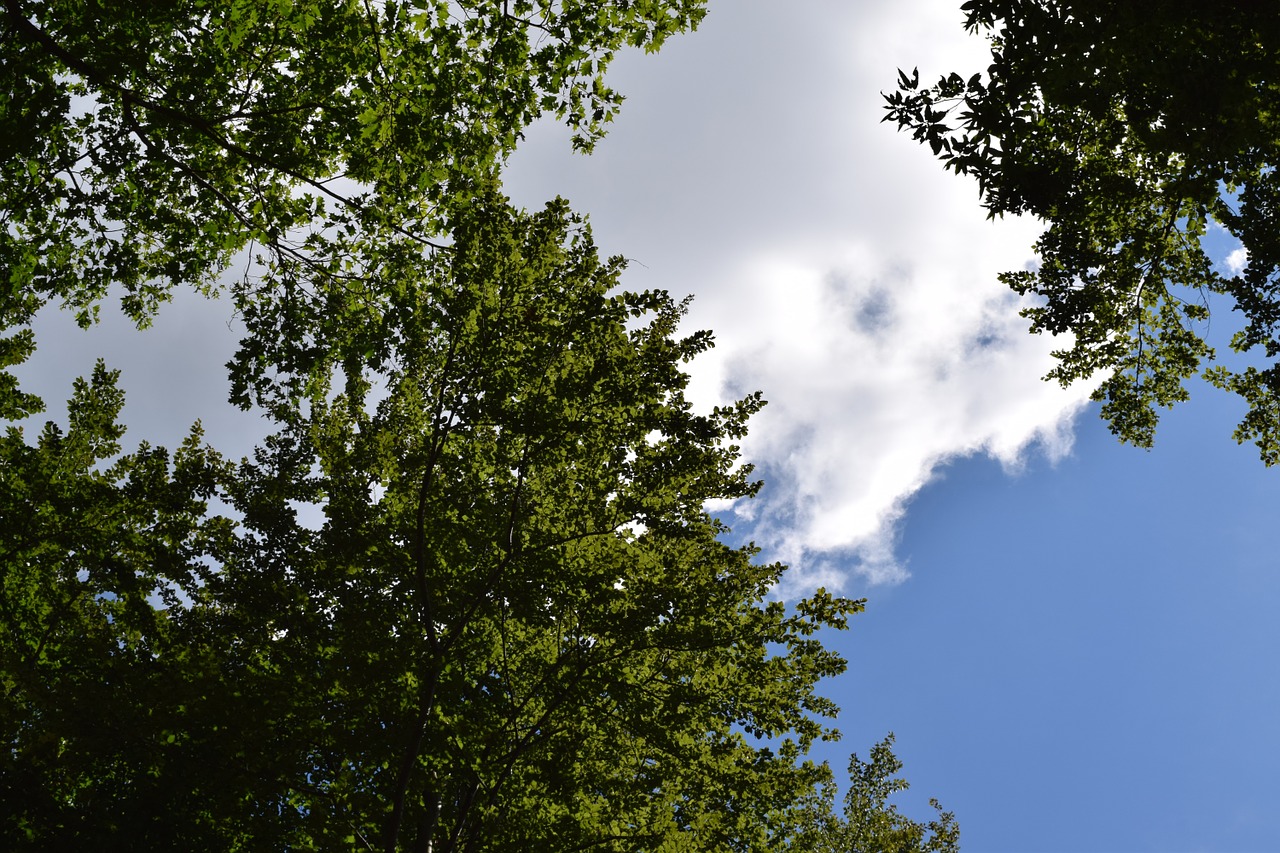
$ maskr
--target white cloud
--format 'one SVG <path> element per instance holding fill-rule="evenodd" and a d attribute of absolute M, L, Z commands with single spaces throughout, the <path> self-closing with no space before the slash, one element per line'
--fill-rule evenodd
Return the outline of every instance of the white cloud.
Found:
<path fill-rule="evenodd" d="M 1070 449 L 1070 419 L 1080 406 L 1085 391 L 1065 391 L 1038 378 L 1048 369 L 1051 341 L 1027 335 L 1013 298 L 993 277 L 1001 267 L 998 240 L 975 229 L 972 256 L 949 254 L 955 267 L 916 261 L 882 271 L 864 257 L 805 266 L 790 258 L 748 262 L 733 288 L 713 288 L 700 303 L 695 323 L 720 318 L 720 347 L 696 365 L 697 391 L 703 400 L 762 387 L 771 403 L 758 417 L 744 447 L 767 481 L 766 489 L 753 513 L 753 536 L 778 557 L 805 567 L 798 577 L 810 583 L 812 561 L 830 582 L 831 556 L 874 582 L 900 581 L 905 571 L 894 555 L 895 531 L 911 497 L 934 476 L 939 465 L 958 455 L 985 452 L 1013 469 L 1031 444 L 1038 443 L 1052 457 Z"/>
<path fill-rule="evenodd" d="M 614 80 L 629 97 L 616 128 L 590 159 L 565 157 L 562 133 L 542 125 L 516 159 L 509 187 L 517 201 L 531 205 L 559 192 L 591 215 L 601 247 L 643 261 L 628 272 L 628 284 L 696 294 L 689 325 L 714 329 L 718 348 L 695 363 L 694 396 L 707 405 L 760 388 L 770 401 L 743 447 L 768 484 L 756 506 L 742 506 L 739 522 L 770 555 L 794 564 L 789 586 L 842 585 L 852 571 L 871 583 L 900 581 L 907 572 L 895 549 L 896 528 L 913 496 L 949 458 L 985 452 L 1013 469 L 1033 444 L 1058 457 L 1071 447 L 1071 421 L 1088 392 L 1043 383 L 1054 341 L 1029 336 L 1013 297 L 995 275 L 1030 262 L 1035 223 L 985 220 L 972 183 L 945 172 L 926 150 L 881 122 L 880 91 L 892 87 L 898 66 L 922 65 L 921 77 L 984 66 L 981 40 L 965 38 L 953 0 L 860 3 L 808 0 L 786 6 L 760 0 L 714 2 L 701 31 L 674 41 L 657 57 L 627 58 Z"/>
<path fill-rule="evenodd" d="M 1225 258 L 1223 263 L 1230 275 L 1235 276 L 1241 274 L 1248 262 L 1248 251 L 1242 245 L 1231 251 Z"/>

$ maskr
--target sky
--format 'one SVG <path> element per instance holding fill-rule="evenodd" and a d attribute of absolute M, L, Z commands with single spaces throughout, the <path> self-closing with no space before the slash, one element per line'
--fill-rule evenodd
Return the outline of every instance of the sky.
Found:
<path fill-rule="evenodd" d="M 628 97 L 609 135 L 589 158 L 571 153 L 566 133 L 549 123 L 535 126 L 509 165 L 507 192 L 530 208 L 560 194 L 590 216 L 601 252 L 633 258 L 623 283 L 695 297 L 687 324 L 715 331 L 718 347 L 692 364 L 694 399 L 704 408 L 760 389 L 771 403 L 754 421 L 743 451 L 767 484 L 754 503 L 718 508 L 741 535 L 793 566 L 778 594 L 792 599 L 819 584 L 869 601 L 848 632 L 826 638 L 850 659 L 849 671 L 826 688 L 841 706 L 842 742 L 822 748 L 837 769 L 892 730 L 912 789 L 901 802 L 908 813 L 924 818 L 930 796 L 957 814 L 966 851 L 1280 851 L 1270 818 L 1280 791 L 1280 687 L 1270 655 L 1280 644 L 1280 579 L 1272 534 L 1280 485 L 1251 449 L 1230 440 L 1239 406 L 1211 388 L 1193 388 L 1193 403 L 1166 415 L 1152 452 L 1118 445 L 1087 400 L 1089 387 L 1063 389 L 1042 381 L 1055 342 L 1026 334 L 1016 301 L 995 276 L 1032 262 L 1035 222 L 985 219 L 973 183 L 944 172 L 928 151 L 881 122 L 880 91 L 892 88 L 898 67 L 920 67 L 923 78 L 982 69 L 984 43 L 963 33 L 958 0 L 714 0 L 699 31 L 671 40 L 658 55 L 622 55 L 610 81 Z M 45 346 L 28 372 L 38 386 L 63 390 L 101 354 L 123 370 L 130 419 L 155 443 L 177 444 L 191 420 L 202 417 L 215 444 L 234 456 L 248 451 L 260 429 L 254 417 L 207 404 L 234 344 L 229 306 L 179 298 L 141 337 L 112 315 L 90 334 L 71 330 L 66 318 L 43 316 Z"/>

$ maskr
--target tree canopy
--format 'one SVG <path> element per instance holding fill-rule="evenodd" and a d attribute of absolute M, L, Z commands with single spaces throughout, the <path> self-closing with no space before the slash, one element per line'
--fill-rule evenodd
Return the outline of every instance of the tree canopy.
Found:
<path fill-rule="evenodd" d="M 707 502 L 750 499 L 758 488 L 736 447 L 761 395 L 699 414 L 685 397 L 687 361 L 712 345 L 709 333 L 678 334 L 685 306 L 662 291 L 627 292 L 621 258 L 600 258 L 585 221 L 559 199 L 532 213 L 514 209 L 500 191 L 500 167 L 531 120 L 550 112 L 573 127 L 577 147 L 591 149 L 621 101 L 603 75 L 623 45 L 652 49 L 701 20 L 702 0 L 430 0 L 426 2 L 173 2 L 124 5 L 3 1 L 0 85 L 0 265 L 8 279 L 0 306 L 0 368 L 18 365 L 34 351 L 33 314 L 53 301 L 89 324 L 109 296 L 144 326 L 176 288 L 230 292 L 244 335 L 228 371 L 232 403 L 261 411 L 273 431 L 249 459 L 224 459 L 196 425 L 176 452 L 144 443 L 125 453 L 119 375 L 103 362 L 73 386 L 64 421 L 30 429 L 44 402 L 0 376 L 0 664 L 0 845 L 7 849 L 296 850 L 776 850 L 795 845 L 830 808 L 830 769 L 805 758 L 838 710 L 817 688 L 846 665 L 818 639 L 864 606 L 821 590 L 789 606 L 768 597 L 784 566 L 761 562 L 753 545 L 731 546 Z"/>
<path fill-rule="evenodd" d="M 223 458 L 196 424 L 175 452 L 143 442 L 126 453 L 119 374 L 103 362 L 73 386 L 65 419 L 31 429 L 43 401 L 0 376 L 0 672 L 0 845 L 7 849 L 504 851 L 508 850 L 797 851 L 836 825 L 830 769 L 805 757 L 815 740 L 834 739 L 836 707 L 817 687 L 846 666 L 818 634 L 843 628 L 864 603 L 819 591 L 789 605 L 769 597 L 785 566 L 760 561 L 754 544 L 731 546 L 707 502 L 749 500 L 759 487 L 736 447 L 761 394 L 699 414 L 685 397 L 687 361 L 713 345 L 709 332 L 679 333 L 685 306 L 662 291 L 628 292 L 622 258 L 600 258 L 585 219 L 558 198 L 534 213 L 515 209 L 501 191 L 501 167 L 529 123 L 549 112 L 574 129 L 574 146 L 590 151 L 621 102 L 603 75 L 624 45 L 652 50 L 702 19 L 704 0 L 496 0 L 78 3 L 0 0 L 0 265 L 8 279 L 0 303 L 0 368 L 18 366 L 35 351 L 34 313 L 54 302 L 88 326 L 108 297 L 143 327 L 177 288 L 230 293 L 243 339 L 228 368 L 231 403 L 261 412 L 272 431 L 248 459 Z M 859 799 L 859 815 L 886 807 Z"/>
<path fill-rule="evenodd" d="M 143 324 L 176 285 L 217 290 L 233 257 L 250 247 L 273 263 L 301 263 L 335 276 L 366 268 L 366 253 L 390 239 L 429 241 L 447 231 L 445 207 L 463 200 L 477 181 L 492 177 L 527 125 L 548 112 L 573 128 L 576 145 L 588 150 L 603 133 L 622 99 L 604 80 L 616 51 L 628 45 L 656 51 L 670 35 L 695 27 L 704 14 L 704 0 L 653 0 L 598 3 L 591 0 L 427 0 L 415 4 L 378 0 L 181 0 L 136 4 L 3 0 L 0 126 L 0 265 L 10 280 L 0 319 L 6 328 L 24 322 L 48 300 L 64 301 L 87 324 L 109 289 L 116 289 L 128 314 Z"/>
<path fill-rule="evenodd" d="M 558 201 L 539 214 L 513 213 L 500 197 L 486 196 L 455 226 L 450 252 L 433 254 L 341 319 L 352 339 L 377 345 L 337 364 L 328 351 L 297 369 L 308 374 L 306 405 L 275 409 L 279 428 L 252 459 L 233 465 L 202 445 L 198 430 L 174 456 L 146 446 L 119 458 L 121 396 L 105 367 L 76 387 L 66 431 L 49 424 L 33 446 L 13 427 L 5 440 L 4 711 L 5 846 L 95 846 L 110 838 L 154 849 L 691 849 L 772 850 L 796 829 L 792 811 L 827 771 L 799 759 L 836 709 L 813 688 L 845 665 L 811 636 L 821 626 L 841 627 L 862 603 L 818 594 L 792 609 L 763 600 L 783 567 L 753 562 L 753 549 L 720 543 L 723 527 L 701 509 L 705 500 L 748 497 L 756 489 L 732 446 L 760 398 L 697 416 L 683 397 L 683 362 L 709 345 L 709 336 L 672 337 L 683 308 L 663 294 L 618 292 L 619 260 L 600 261 L 583 224 Z M 295 384 L 284 359 L 262 384 Z M 323 523 L 308 525 L 297 509 L 322 507 Z M 214 496 L 228 504 L 236 519 L 207 511 Z"/>
<path fill-rule="evenodd" d="M 1049 377 L 1066 384 L 1099 373 L 1104 377 L 1095 395 L 1114 432 L 1127 441 L 1148 447 L 1153 439 L 1159 409 L 1187 399 L 1186 380 L 1198 374 L 1241 397 L 1249 408 L 1236 433 L 1237 441 L 1255 441 L 1266 464 L 1280 462 L 1280 299 L 1277 295 L 1280 255 L 1276 214 L 1280 182 L 1274 170 L 1280 151 L 1280 21 L 1270 4 L 1248 0 L 1209 4 L 1179 0 L 970 0 L 962 5 L 968 30 L 989 37 L 992 62 L 985 71 L 947 74 L 931 86 L 921 86 L 919 73 L 900 72 L 898 90 L 887 95 L 887 119 L 910 131 L 953 171 L 976 176 L 983 202 L 992 216 L 1026 213 L 1045 221 L 1037 267 L 1002 276 L 1016 292 L 1038 297 L 1025 312 L 1033 332 L 1071 335 Z M 1226 296 L 1242 321 L 1229 346 L 1246 355 L 1238 367 L 1214 364 L 1215 352 L 1205 340 L 1213 295 Z M 1215 264 L 1202 245 L 1207 232 L 1220 227 L 1241 243 L 1248 262 L 1239 272 Z"/>

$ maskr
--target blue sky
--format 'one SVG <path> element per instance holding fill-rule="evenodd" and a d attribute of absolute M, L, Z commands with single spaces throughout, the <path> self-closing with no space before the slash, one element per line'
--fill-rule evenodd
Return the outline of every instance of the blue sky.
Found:
<path fill-rule="evenodd" d="M 1280 699 L 1272 655 L 1280 643 L 1280 581 L 1274 547 L 1274 515 L 1280 484 L 1251 451 L 1225 439 L 1235 414 L 1205 387 L 1198 404 L 1168 415 L 1159 443 L 1151 453 L 1119 446 L 1089 411 L 1077 425 L 1074 451 L 1055 466 L 1034 460 L 1014 478 L 980 456 L 957 461 L 915 497 L 906 515 L 898 551 L 913 576 L 898 587 L 865 589 L 869 610 L 838 644 L 851 662 L 839 691 L 846 747 L 859 749 L 880 730 L 894 729 L 917 805 L 930 794 L 958 813 L 966 851 L 1261 851 L 1278 849 L 1272 818 L 1280 784 L 1276 763 L 1280 732 L 1275 711 Z"/>
<path fill-rule="evenodd" d="M 1084 402 L 1088 388 L 1063 389 L 1041 382 L 1054 342 L 1030 336 L 996 273 L 1030 262 L 1035 222 L 986 222 L 972 185 L 943 172 L 927 151 L 880 121 L 879 92 L 892 86 L 898 67 L 920 66 L 923 77 L 982 68 L 982 42 L 964 37 L 957 0 L 714 0 L 701 30 L 674 40 L 657 56 L 625 56 L 612 80 L 629 97 L 613 130 L 590 158 L 572 155 L 562 131 L 538 125 L 510 164 L 508 192 L 529 207 L 560 193 L 590 216 L 601 248 L 635 259 L 625 283 L 697 296 L 689 325 L 716 331 L 718 350 L 694 363 L 695 397 L 706 406 L 761 388 L 771 404 L 757 419 L 745 450 L 769 483 L 756 505 L 731 507 L 736 530 L 795 566 L 781 594 L 793 596 L 822 582 L 871 601 L 849 632 L 829 638 L 850 658 L 849 672 L 827 689 L 841 704 L 844 740 L 822 753 L 838 767 L 893 729 L 912 789 L 903 802 L 920 817 L 930 795 L 957 813 L 967 851 L 1280 851 L 1268 819 L 1280 794 L 1280 689 L 1270 655 L 1280 644 L 1280 577 L 1273 538 L 1280 481 L 1229 435 L 1240 412 L 1224 394 L 1197 386 L 1192 404 L 1166 415 L 1153 452 L 1120 446 Z M 123 369 L 132 439 L 176 445 L 193 419 L 203 418 L 213 443 L 234 456 L 250 450 L 258 422 L 224 407 L 224 365 L 234 344 L 227 304 L 180 299 L 141 337 L 112 317 L 89 335 L 68 329 L 46 343 L 27 375 L 55 401 L 98 354 Z M 1215 335 L 1229 331 L 1229 314 L 1216 315 Z"/>

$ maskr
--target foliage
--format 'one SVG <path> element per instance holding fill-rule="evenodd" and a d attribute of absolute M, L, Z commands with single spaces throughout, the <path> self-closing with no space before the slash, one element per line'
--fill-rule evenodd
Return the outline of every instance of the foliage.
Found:
<path fill-rule="evenodd" d="M 1280 195 L 1280 177 L 1273 171 L 1280 152 L 1280 22 L 1270 4 L 1245 0 L 1206 5 L 1185 0 L 971 0 L 963 4 L 968 31 L 987 33 L 993 58 L 985 74 L 943 76 L 933 87 L 921 88 L 919 74 L 900 73 L 898 91 L 887 95 L 888 119 L 909 130 L 953 171 L 976 176 L 984 204 L 993 216 L 1026 213 L 1044 220 L 1048 227 L 1036 245 L 1039 267 L 1002 276 L 1016 292 L 1039 297 L 1025 312 L 1035 333 L 1072 334 L 1049 377 L 1066 384 L 1099 372 L 1106 376 L 1096 393 L 1113 431 L 1126 441 L 1149 447 L 1158 420 L 1157 409 L 1187 399 L 1186 380 L 1197 374 L 1242 397 L 1249 407 L 1235 438 L 1255 441 L 1267 465 L 1280 461 L 1280 298 L 1276 297 L 1280 258 L 1275 211 Z M 1210 364 L 1216 355 L 1203 338 L 1212 294 L 1230 296 L 1244 323 L 1230 345 L 1253 361 L 1239 370 Z M 1201 247 L 1207 231 L 1220 226 L 1241 242 L 1249 261 L 1239 274 L 1223 274 Z"/>
<path fill-rule="evenodd" d="M 824 786 L 824 797 L 817 800 L 811 808 L 805 830 L 798 838 L 795 849 L 811 853 L 956 853 L 959 849 L 959 828 L 952 812 L 943 812 L 937 800 L 931 799 L 930 804 L 938 813 L 937 818 L 922 824 L 902 815 L 889 800 L 894 794 L 909 789 L 908 783 L 897 775 L 903 766 L 892 750 L 895 735 L 891 733 L 871 750 L 869 763 L 862 761 L 855 753 L 851 755 L 848 770 L 850 786 L 844 798 L 843 815 L 836 815 L 832 804 L 835 794 L 834 785 L 829 782 Z"/>
<path fill-rule="evenodd" d="M 573 128 L 576 146 L 590 150 L 622 101 L 603 77 L 617 50 L 629 45 L 656 51 L 669 36 L 698 25 L 705 0 L 421 0 L 174 0 L 129 4 L 32 0 L 3 0 L 0 42 L 0 266 L 8 277 L 0 325 L 22 324 L 48 300 L 63 300 L 87 324 L 111 286 L 121 290 L 125 311 L 143 325 L 176 285 L 214 291 L 237 252 L 251 248 L 271 261 L 361 267 L 364 253 L 394 234 L 427 242 L 444 228 L 443 207 L 482 177 L 491 176 L 531 122 L 549 112 Z"/>
<path fill-rule="evenodd" d="M 499 196 L 482 196 L 458 219 L 450 252 L 430 254 L 333 321 L 348 336 L 304 364 L 283 359 L 249 385 L 307 387 L 297 406 L 276 408 L 280 428 L 251 459 L 232 469 L 193 437 L 173 459 L 148 447 L 100 467 L 118 449 L 120 396 L 105 370 L 77 390 L 67 435 L 50 426 L 33 448 L 13 429 L 6 443 L 4 530 L 24 531 L 5 548 L 5 778 L 45 798 L 5 797 L 5 846 L 101 846 L 105 837 L 161 849 L 450 849 L 770 850 L 795 830 L 794 811 L 827 770 L 799 759 L 837 709 L 813 688 L 845 664 L 812 636 L 821 625 L 839 627 L 862 603 L 818 594 L 790 610 L 764 598 L 781 571 L 719 541 L 724 528 L 701 509 L 705 500 L 748 498 L 755 490 L 733 444 L 760 397 L 698 416 L 683 397 L 683 362 L 711 345 L 707 334 L 673 337 L 683 307 L 661 293 L 618 293 L 619 259 L 599 261 L 585 226 L 558 201 L 539 214 L 513 213 Z M 258 341 L 288 317 L 266 310 L 250 319 Z M 238 522 L 206 512 L 210 497 L 227 501 Z M 298 509 L 322 507 L 324 522 L 308 527 Z"/>
<path fill-rule="evenodd" d="M 230 531 L 226 520 L 204 515 L 206 506 L 226 468 L 202 443 L 198 426 L 172 459 L 164 450 L 143 445 L 134 453 L 118 457 L 123 430 L 116 422 L 124 397 L 115 387 L 116 375 L 99 364 L 90 381 L 78 380 L 68 406 L 68 428 L 47 424 L 34 444 L 27 444 L 20 428 L 10 427 L 0 443 L 0 547 L 0 729 L 6 746 L 0 754 L 0 845 L 8 849 L 63 849 L 138 846 L 148 849 L 213 849 L 218 847 L 217 796 L 234 797 L 237 791 L 218 792 L 221 768 L 239 757 L 222 742 L 211 754 L 203 724 L 217 719 L 189 719 L 187 706 L 203 689 L 180 632 L 183 592 L 198 594 L 212 576 L 204 558 Z M 200 700 L 220 704 L 225 698 L 211 693 Z M 180 753 L 175 744 L 179 737 L 187 747 Z M 174 777 L 190 780 L 176 787 Z"/>
<path fill-rule="evenodd" d="M 599 258 L 586 225 L 559 199 L 536 214 L 513 210 L 499 191 L 498 172 L 528 124 L 546 112 L 565 120 L 588 151 L 621 102 L 602 75 L 621 46 L 653 48 L 701 20 L 703 0 L 427 0 L 423 2 L 183 0 L 128 5 L 0 0 L 0 266 L 8 276 L 0 300 L 0 368 L 20 364 L 36 347 L 30 320 L 43 305 L 59 301 L 87 325 L 111 289 L 140 326 L 178 286 L 231 294 L 245 335 L 229 369 L 233 403 L 260 409 L 275 430 L 249 460 L 227 461 L 206 444 L 198 424 L 176 453 L 146 445 L 122 454 L 118 377 L 103 364 L 73 388 L 65 428 L 49 422 L 33 440 L 16 424 L 0 440 L 0 840 L 4 849 L 308 850 L 783 850 L 801 835 L 830 770 L 803 757 L 838 710 L 816 687 L 845 664 L 816 639 L 820 628 L 842 629 L 863 603 L 818 593 L 789 607 L 766 597 L 784 568 L 721 541 L 727 529 L 702 509 L 708 500 L 748 500 L 757 489 L 735 446 L 761 396 L 698 415 L 684 397 L 686 361 L 711 346 L 710 334 L 676 335 L 685 308 L 664 293 L 621 290 L 622 260 Z M 21 422 L 43 404 L 0 373 L 0 419 Z"/>

